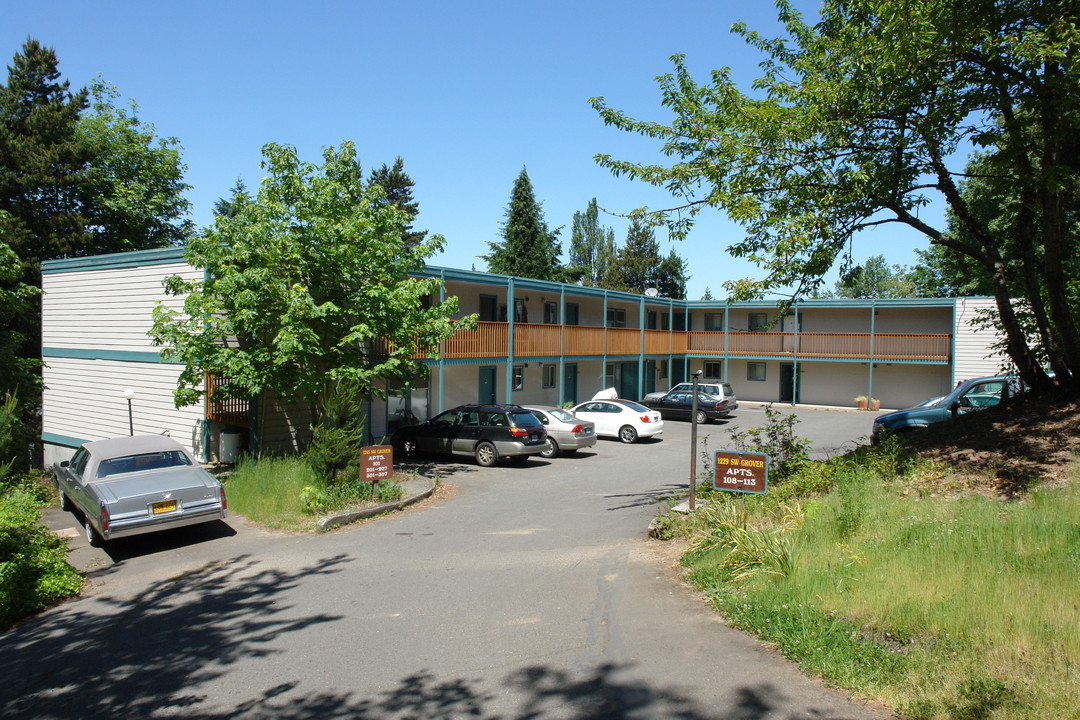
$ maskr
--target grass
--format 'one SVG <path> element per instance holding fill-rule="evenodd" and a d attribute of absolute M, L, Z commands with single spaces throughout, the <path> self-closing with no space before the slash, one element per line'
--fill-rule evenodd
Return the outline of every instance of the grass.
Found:
<path fill-rule="evenodd" d="M 223 481 L 230 509 L 249 519 L 272 528 L 299 531 L 312 531 L 320 515 L 346 507 L 371 502 L 390 502 L 401 497 L 401 488 L 396 479 L 378 482 L 372 497 L 372 483 L 356 480 L 343 480 L 330 487 L 325 486 L 302 457 L 269 457 L 256 460 L 248 458 L 242 459 Z"/>
<path fill-rule="evenodd" d="M 770 642 L 807 669 L 863 697 L 882 701 L 911 719 L 1080 718 L 1080 471 L 1064 487 L 1038 489 L 1017 502 L 974 494 L 940 493 L 951 480 L 940 467 L 899 458 L 894 447 L 810 467 L 813 486 L 828 477 L 832 490 L 794 500 L 789 491 L 774 498 L 707 495 L 701 512 L 682 527 L 668 527 L 672 534 L 688 533 L 693 541 L 683 560 L 692 579 L 732 623 Z"/>

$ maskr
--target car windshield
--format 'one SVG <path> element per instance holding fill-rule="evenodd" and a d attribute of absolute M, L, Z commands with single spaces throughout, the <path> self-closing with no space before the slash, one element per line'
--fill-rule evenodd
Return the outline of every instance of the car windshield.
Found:
<path fill-rule="evenodd" d="M 191 461 L 184 452 L 177 450 L 171 450 L 105 459 L 100 462 L 96 474 L 97 479 L 119 474 L 145 471 L 176 467 L 191 466 Z"/>
<path fill-rule="evenodd" d="M 650 409 L 635 402 L 625 400 L 621 400 L 617 403 L 628 408 L 636 412 L 649 412 Z"/>

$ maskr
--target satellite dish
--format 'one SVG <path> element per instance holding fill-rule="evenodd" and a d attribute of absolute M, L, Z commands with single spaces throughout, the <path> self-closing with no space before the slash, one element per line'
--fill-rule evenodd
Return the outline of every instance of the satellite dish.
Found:
<path fill-rule="evenodd" d="M 659 293 L 657 288 L 650 287 L 645 289 L 644 294 L 647 297 L 658 297 Z"/>

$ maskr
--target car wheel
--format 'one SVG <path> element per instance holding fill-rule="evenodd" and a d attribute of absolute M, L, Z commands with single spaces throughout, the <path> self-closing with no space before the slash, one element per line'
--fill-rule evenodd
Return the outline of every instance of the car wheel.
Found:
<path fill-rule="evenodd" d="M 86 537 L 89 545 L 96 548 L 103 546 L 104 541 L 100 534 L 95 529 L 87 517 L 84 522 L 84 528 Z"/>
<path fill-rule="evenodd" d="M 399 442 L 396 449 L 401 456 L 405 458 L 411 458 L 415 456 L 416 452 L 416 444 L 414 440 L 406 439 Z"/>
<path fill-rule="evenodd" d="M 480 442 L 476 447 L 474 454 L 477 464 L 484 467 L 490 467 L 495 465 L 498 461 L 499 457 L 497 449 L 489 442 Z"/>
<path fill-rule="evenodd" d="M 60 509 L 63 511 L 69 511 L 72 509 L 72 505 L 70 501 L 66 495 L 63 490 L 59 490 L 59 499 Z"/>
<path fill-rule="evenodd" d="M 557 457 L 560 451 L 558 444 L 553 439 L 549 438 L 548 443 L 544 450 L 540 453 L 541 457 L 549 458 Z"/>
<path fill-rule="evenodd" d="M 621 442 L 626 443 L 633 443 L 637 440 L 638 434 L 636 430 L 631 425 L 625 425 L 620 428 L 618 436 Z"/>
<path fill-rule="evenodd" d="M 702 410 L 698 410 L 696 414 L 696 422 L 699 424 L 706 424 L 709 420 L 708 416 L 706 412 Z"/>

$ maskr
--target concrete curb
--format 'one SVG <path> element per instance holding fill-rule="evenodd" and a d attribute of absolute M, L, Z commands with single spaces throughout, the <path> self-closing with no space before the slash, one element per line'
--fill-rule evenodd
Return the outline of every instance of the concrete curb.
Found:
<path fill-rule="evenodd" d="M 321 533 L 338 527 L 386 513 L 394 511 L 428 498 L 433 494 L 437 481 L 433 479 L 422 477 L 403 483 L 405 494 L 402 499 L 392 502 L 322 517 L 316 524 L 316 530 Z"/>

